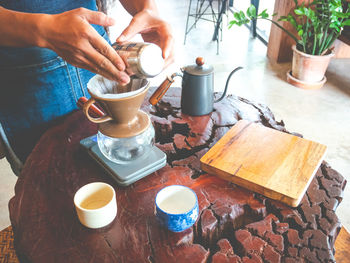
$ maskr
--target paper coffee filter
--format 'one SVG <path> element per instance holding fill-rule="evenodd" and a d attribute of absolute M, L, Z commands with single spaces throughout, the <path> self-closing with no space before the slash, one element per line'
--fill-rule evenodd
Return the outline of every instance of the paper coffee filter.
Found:
<path fill-rule="evenodd" d="M 114 99 L 122 98 L 132 96 L 139 93 L 143 91 L 147 86 L 148 80 L 144 79 L 131 78 L 130 83 L 124 86 L 120 85 L 117 81 L 113 81 L 103 77 L 99 75 L 95 75 L 94 77 L 90 79 L 87 85 L 88 90 L 93 94 L 99 97 L 105 98 Z"/>

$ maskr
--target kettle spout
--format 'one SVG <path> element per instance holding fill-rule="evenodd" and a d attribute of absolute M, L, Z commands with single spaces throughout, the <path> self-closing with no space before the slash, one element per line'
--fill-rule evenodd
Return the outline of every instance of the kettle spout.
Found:
<path fill-rule="evenodd" d="M 229 82 L 231 78 L 234 73 L 241 69 L 243 69 L 243 67 L 239 67 L 235 68 L 234 70 L 232 70 L 227 79 L 224 91 L 222 95 L 219 99 L 215 100 L 214 103 L 221 101 L 226 95 L 228 87 Z"/>

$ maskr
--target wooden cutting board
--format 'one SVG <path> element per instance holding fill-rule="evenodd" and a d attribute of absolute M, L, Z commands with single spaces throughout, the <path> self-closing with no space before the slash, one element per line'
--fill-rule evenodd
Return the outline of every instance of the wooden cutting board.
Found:
<path fill-rule="evenodd" d="M 241 120 L 228 131 L 201 159 L 201 169 L 209 173 L 215 174 L 224 179 L 232 182 L 245 188 L 264 195 L 269 198 L 281 201 L 292 207 L 296 207 L 300 202 L 311 181 L 326 153 L 326 146 L 318 143 L 256 124 Z"/>

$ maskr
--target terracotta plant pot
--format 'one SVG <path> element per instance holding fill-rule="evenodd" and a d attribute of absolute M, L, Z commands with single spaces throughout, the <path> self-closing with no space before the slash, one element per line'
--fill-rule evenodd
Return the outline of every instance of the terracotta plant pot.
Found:
<path fill-rule="evenodd" d="M 321 82 L 324 78 L 325 73 L 329 64 L 330 60 L 334 55 L 334 51 L 331 51 L 325 55 L 310 55 L 305 53 L 298 50 L 294 44 L 292 47 L 293 51 L 292 74 L 293 77 L 303 82 L 310 83 L 315 84 L 313 83 Z"/>

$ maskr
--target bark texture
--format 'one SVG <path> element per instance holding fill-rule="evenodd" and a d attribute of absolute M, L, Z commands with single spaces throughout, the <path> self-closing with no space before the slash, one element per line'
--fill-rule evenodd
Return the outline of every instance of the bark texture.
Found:
<path fill-rule="evenodd" d="M 322 163 L 299 207 L 293 209 L 285 205 L 249 191 L 211 175 L 201 172 L 199 160 L 239 119 L 246 119 L 285 132 L 284 123 L 276 121 L 271 111 L 265 106 L 234 96 L 229 96 L 219 103 L 215 104 L 213 113 L 207 116 L 193 117 L 182 115 L 180 108 L 180 89 L 172 88 L 156 108 L 145 102 L 142 108 L 149 113 L 156 131 L 156 145 L 167 154 L 167 166 L 126 188 L 118 187 L 89 156 L 79 148 L 79 141 L 97 132 L 97 126 L 89 122 L 81 112 L 74 113 L 59 125 L 50 130 L 43 136 L 26 163 L 23 172 L 16 185 L 15 195 L 9 203 L 11 221 L 13 226 L 16 250 L 20 259 L 26 262 L 192 262 L 334 262 L 334 243 L 341 226 L 335 211 L 341 201 L 346 182 L 343 177 L 329 166 L 326 162 Z M 176 234 L 160 227 L 154 215 L 154 201 L 156 193 L 162 188 L 173 184 L 187 185 L 196 192 L 199 202 L 200 216 L 194 227 Z M 74 193 L 82 186 L 93 181 L 103 181 L 113 185 L 116 190 L 118 210 L 117 218 L 107 227 L 96 230 L 85 228 L 79 223 L 74 209 L 73 200 Z"/>

